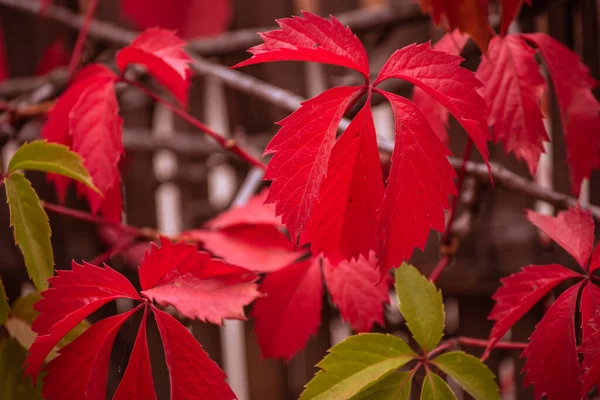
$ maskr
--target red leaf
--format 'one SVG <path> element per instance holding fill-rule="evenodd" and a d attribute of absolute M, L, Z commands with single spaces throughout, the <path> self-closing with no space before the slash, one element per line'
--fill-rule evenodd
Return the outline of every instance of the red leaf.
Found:
<path fill-rule="evenodd" d="M 232 15 L 231 0 L 217 0 L 213 1 L 201 0 L 178 0 L 176 8 L 163 0 L 120 0 L 122 13 L 129 17 L 141 28 L 159 27 L 177 31 L 184 38 L 190 38 L 221 33 L 226 30 Z"/>
<path fill-rule="evenodd" d="M 580 400 L 581 383 L 579 379 L 580 370 L 577 352 L 575 330 L 574 326 L 578 292 L 584 282 L 582 282 L 563 292 L 547 311 L 543 319 L 538 323 L 527 347 L 522 353 L 522 357 L 527 358 L 523 371 L 525 375 L 523 386 L 534 385 L 535 400 L 540 399 L 545 393 L 547 400 Z"/>
<path fill-rule="evenodd" d="M 415 246 L 423 249 L 431 227 L 439 232 L 444 230 L 445 222 L 444 209 L 449 209 L 449 196 L 457 193 L 453 179 L 456 175 L 447 159 L 449 152 L 428 125 L 425 116 L 412 102 L 399 96 L 386 92 L 381 92 L 391 103 L 396 125 L 396 139 L 391 161 L 392 165 L 383 202 L 379 210 L 377 221 L 377 249 L 383 274 L 410 257 Z"/>
<path fill-rule="evenodd" d="M 173 317 L 153 307 L 153 311 L 164 348 L 166 361 L 169 371 L 171 391 L 170 400 L 203 400 L 207 399 L 222 400 L 237 399 L 225 381 L 226 375 L 209 357 L 189 331 Z"/>
<path fill-rule="evenodd" d="M 238 64 L 234 68 L 265 62 L 284 61 L 294 60 L 299 61 L 309 61 L 337 65 L 353 69 L 361 73 L 367 82 L 369 78 L 369 67 L 367 54 L 360 40 L 353 34 L 349 28 L 344 26 L 333 16 L 328 20 L 308 12 L 303 12 L 303 17 L 296 16 L 277 20 L 281 30 L 259 33 L 264 43 L 253 47 L 247 51 L 253 54 L 252 58 Z"/>
<path fill-rule="evenodd" d="M 570 254 L 571 254 L 583 269 L 587 270 L 588 264 L 592 251 L 594 236 L 594 223 L 590 210 L 584 211 L 579 206 L 575 206 L 566 211 L 559 212 L 556 217 L 542 215 L 530 210 L 527 211 L 527 217 L 529 221 L 541 230 L 557 243 Z"/>
<path fill-rule="evenodd" d="M 482 56 L 482 61 L 477 71 L 477 76 L 482 82 L 486 82 L 483 92 L 488 105 L 489 122 L 493 127 L 492 131 L 496 142 L 503 142 L 505 152 L 514 152 L 517 158 L 526 162 L 532 175 L 536 174 L 538 164 L 540 156 L 544 151 L 543 142 L 549 141 L 544 124 L 540 106 L 542 95 L 546 88 L 546 83 L 534 58 L 535 52 L 518 35 L 511 35 L 504 37 L 496 37 L 491 40 L 487 56 Z"/>
<path fill-rule="evenodd" d="M 318 202 L 313 211 L 303 237 L 303 242 L 310 242 L 313 254 L 325 253 L 330 261 L 336 264 L 345 259 L 357 258 L 361 255 L 368 257 L 373 243 L 368 239 L 375 237 L 377 209 L 383 198 L 384 188 L 382 178 L 382 173 L 377 146 L 375 129 L 369 103 L 370 95 L 367 102 L 332 148 L 326 177 L 322 184 Z"/>
<path fill-rule="evenodd" d="M 141 300 L 135 289 L 125 277 L 108 267 L 100 268 L 84 262 L 83 266 L 73 262 L 71 271 L 57 270 L 58 276 L 49 279 L 52 288 L 42 292 L 42 299 L 33 307 L 41 313 L 35 320 L 31 329 L 38 334 L 37 338 L 30 348 L 25 370 L 26 374 L 31 375 L 35 381 L 46 357 L 64 335 L 93 312 L 109 302 L 118 298 L 128 298 L 136 300 Z"/>
<path fill-rule="evenodd" d="M 271 272 L 283 268 L 299 258 L 303 254 L 295 252 L 292 244 L 289 240 L 277 227 L 268 225 L 250 225 L 246 226 L 235 226 L 218 231 L 204 231 L 198 230 L 186 232 L 187 236 L 201 241 L 204 248 L 231 264 L 240 266 L 252 271 L 263 272 Z"/>
<path fill-rule="evenodd" d="M 436 134 L 442 139 L 445 144 L 448 144 L 448 135 L 447 131 L 448 123 L 448 110 L 421 88 L 414 86 L 412 100 L 421 110 L 426 115 L 430 125 Z M 462 34 L 458 29 L 451 33 L 447 33 L 437 42 L 433 45 L 433 49 L 439 51 L 459 56 L 470 37 L 466 34 Z"/>
<path fill-rule="evenodd" d="M 126 369 L 112 400 L 144 399 L 156 400 L 156 397 L 152 375 L 146 332 L 147 309 L 144 308 L 143 316 L 129 361 Z"/>
<path fill-rule="evenodd" d="M 72 138 L 72 149 L 84 158 L 84 164 L 91 176 L 97 188 L 106 196 L 112 191 L 120 191 L 120 176 L 117 165 L 124 151 L 122 140 L 122 119 L 118 113 L 118 105 L 114 89 L 114 82 L 110 80 L 98 80 L 88 84 L 86 89 L 81 93 L 78 100 L 69 113 L 69 128 Z M 82 184 L 78 183 L 78 192 L 85 195 L 93 213 L 98 212 L 104 202 L 104 198 Z M 117 206 L 119 211 L 116 215 L 112 213 L 103 213 L 114 221 L 120 221 L 121 202 Z"/>
<path fill-rule="evenodd" d="M 224 318 L 245 319 L 243 308 L 259 296 L 255 283 L 257 276 L 244 268 L 232 266 L 211 257 L 209 253 L 199 252 L 194 245 L 181 243 L 173 244 L 163 238 L 160 248 L 153 244 L 151 249 L 147 252 L 139 267 L 140 282 L 143 296 L 162 305 L 171 304 L 182 314 L 190 318 L 195 318 L 221 325 Z"/>
<path fill-rule="evenodd" d="M 260 286 L 260 291 L 266 294 L 255 302 L 251 313 L 255 321 L 255 329 L 263 357 L 280 358 L 288 360 L 299 350 L 305 346 L 311 335 L 315 334 L 319 325 L 321 315 L 322 293 L 322 281 L 319 258 L 315 258 L 298 262 L 275 272 L 268 274 Z"/>
<path fill-rule="evenodd" d="M 522 5 L 523 0 L 502 0 L 502 8 L 501 27 L 500 31 L 503 36 L 507 34 L 509 27 L 511 23 L 518 15 Z M 527 4 L 531 5 L 531 0 L 524 0 Z"/>
<path fill-rule="evenodd" d="M 45 399 L 73 399 L 106 400 L 106 389 L 110 356 L 114 340 L 120 328 L 125 322 L 138 308 L 125 313 L 103 319 L 86 330 L 83 334 L 60 351 L 60 356 L 49 362 L 46 368 L 47 374 L 44 378 L 43 395 Z"/>
<path fill-rule="evenodd" d="M 591 170 L 600 167 L 600 117 L 598 113 L 600 109 L 600 105 L 590 92 L 596 86 L 596 82 L 591 76 L 589 70 L 580 60 L 579 56 L 550 36 L 540 33 L 522 35 L 526 39 L 532 42 L 539 48 L 550 73 L 560 111 L 566 140 L 571 179 L 571 188 L 574 194 L 578 197 L 580 189 L 582 178 L 590 178 Z"/>
<path fill-rule="evenodd" d="M 592 254 L 589 269 L 589 273 L 591 274 L 600 267 L 600 243 L 598 243 L 595 247 Z"/>
<path fill-rule="evenodd" d="M 328 260 L 323 260 L 323 271 L 326 284 L 333 301 L 338 308 L 343 319 L 349 322 L 356 332 L 369 332 L 376 322 L 383 327 L 384 323 L 383 313 L 384 305 L 390 303 L 389 290 L 391 282 L 391 276 L 387 276 L 382 280 L 379 272 L 376 268 L 377 260 L 373 252 L 368 260 L 363 257 L 351 262 L 343 261 L 336 265 L 332 265 Z"/>
<path fill-rule="evenodd" d="M 583 341 L 578 352 L 583 354 L 583 364 L 582 387 L 581 396 L 585 399 L 587 394 L 595 384 L 600 389 L 600 313 L 597 313 L 592 321 L 589 321 L 588 326 L 591 331 L 589 335 L 583 339 Z M 595 285 L 596 291 L 600 290 Z M 593 285 L 590 284 L 585 287 Z"/>
<path fill-rule="evenodd" d="M 6 53 L 4 40 L 4 36 L 2 32 L 2 28 L 0 25 L 0 82 L 1 82 L 8 78 L 9 74 L 8 67 L 8 61 Z"/>
<path fill-rule="evenodd" d="M 45 75 L 58 67 L 67 66 L 70 60 L 70 55 L 65 46 L 63 37 L 60 37 L 50 44 L 43 53 L 36 69 L 36 75 Z"/>
<path fill-rule="evenodd" d="M 559 265 L 549 265 L 524 267 L 522 271 L 511 275 L 501 280 L 502 286 L 496 292 L 493 297 L 496 302 L 487 319 L 495 321 L 490 333 L 490 342 L 486 351 L 486 355 L 493 347 L 516 322 L 555 287 L 565 280 L 573 278 L 583 278 L 580 274 Z"/>
<path fill-rule="evenodd" d="M 178 38 L 173 31 L 157 28 L 151 28 L 142 33 L 128 46 L 119 51 L 116 56 L 117 65 L 123 74 L 129 64 L 134 63 L 144 65 L 152 76 L 168 89 L 181 104 L 186 105 L 191 74 L 189 64 L 192 60 L 184 50 L 185 42 Z"/>
<path fill-rule="evenodd" d="M 460 67 L 461 57 L 437 51 L 431 49 L 429 44 L 414 44 L 395 51 L 382 68 L 373 86 L 386 79 L 393 78 L 403 79 L 412 83 L 422 89 L 448 109 L 470 136 L 486 163 L 488 162 L 488 156 L 487 141 L 491 138 L 487 127 L 485 111 L 485 102 L 475 89 L 481 86 L 481 82 L 469 71 Z"/>
<path fill-rule="evenodd" d="M 205 226 L 214 230 L 221 230 L 225 228 L 233 227 L 241 225 L 252 225 L 263 224 L 277 226 L 281 226 L 281 219 L 275 215 L 275 207 L 271 204 L 265 204 L 268 193 L 268 189 L 264 189 L 261 193 L 250 198 L 248 202 L 242 206 L 234 206 L 206 223 Z"/>
<path fill-rule="evenodd" d="M 337 127 L 346 109 L 354 97 L 358 95 L 361 87 L 340 87 L 327 90 L 318 96 L 303 103 L 301 107 L 278 124 L 282 127 L 267 146 L 265 154 L 275 153 L 269 162 L 264 178 L 272 181 L 266 201 L 270 203 L 276 203 L 276 212 L 280 215 L 290 234 L 293 242 L 297 241 L 312 213 L 315 203 L 319 200 L 320 188 L 327 172 L 328 161 L 335 141 Z"/>

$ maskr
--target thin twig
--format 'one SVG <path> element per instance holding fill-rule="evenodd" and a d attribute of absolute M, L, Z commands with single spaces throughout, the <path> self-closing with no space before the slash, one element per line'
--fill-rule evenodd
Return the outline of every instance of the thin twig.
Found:
<path fill-rule="evenodd" d="M 85 12 L 85 17 L 77 38 L 70 61 L 68 67 L 69 79 L 72 79 L 76 70 L 79 65 L 83 48 L 85 44 L 90 24 L 92 21 L 99 2 L 99 0 L 91 0 L 89 3 Z"/>
<path fill-rule="evenodd" d="M 487 348 L 491 341 L 485 339 L 481 339 L 462 336 L 452 338 L 444 341 L 435 349 L 428 354 L 429 359 L 438 354 L 450 348 L 461 345 L 466 346 Z M 494 349 L 518 350 L 522 351 L 527 347 L 528 343 L 521 342 L 499 341 L 494 345 Z"/>
<path fill-rule="evenodd" d="M 88 262 L 94 265 L 99 265 L 103 263 L 111 258 L 128 250 L 136 244 L 139 243 L 135 237 L 130 237 L 118 242 L 113 246 L 90 261 Z"/>

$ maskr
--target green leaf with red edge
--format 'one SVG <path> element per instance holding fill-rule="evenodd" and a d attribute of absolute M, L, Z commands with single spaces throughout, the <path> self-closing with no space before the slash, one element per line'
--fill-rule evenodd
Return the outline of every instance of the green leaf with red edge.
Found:
<path fill-rule="evenodd" d="M 545 394 L 548 400 L 579 400 L 582 384 L 580 380 L 580 367 L 577 352 L 577 347 L 575 329 L 575 316 L 578 294 L 583 282 L 582 282 L 564 291 L 547 311 L 530 338 L 530 342 L 523 352 L 522 357 L 527 358 L 523 369 L 525 373 L 524 386 L 533 385 L 536 400 L 541 398 Z"/>
<path fill-rule="evenodd" d="M 148 69 L 149 74 L 166 87 L 177 100 L 183 105 L 187 104 L 188 92 L 190 81 L 191 71 L 189 65 L 192 60 L 183 48 L 186 43 L 178 37 L 175 32 L 159 28 L 151 28 L 142 33 L 128 46 L 118 52 L 116 58 L 117 65 L 123 74 L 128 66 L 133 63 L 142 65 Z"/>
<path fill-rule="evenodd" d="M 496 36 L 491 40 L 487 55 L 482 56 L 482 60 L 477 72 L 477 76 L 485 85 L 482 91 L 487 103 L 489 117 L 488 121 L 491 126 L 495 141 L 502 142 L 506 153 L 513 152 L 517 158 L 525 161 L 531 174 L 535 175 L 540 157 L 544 151 L 543 142 L 550 142 L 543 121 L 540 105 L 543 93 L 547 88 L 546 82 L 534 57 L 535 53 L 519 35 L 509 35 L 505 37 Z"/>
<path fill-rule="evenodd" d="M 417 175 L 410 181 L 419 187 L 410 187 L 390 180 L 382 197 L 382 176 L 377 155 L 375 131 L 372 126 L 369 101 L 340 137 L 336 139 L 336 131 L 346 109 L 363 94 L 371 95 L 375 85 L 385 79 L 400 78 L 419 86 L 450 110 L 471 136 L 487 162 L 486 142 L 490 136 L 485 123 L 484 101 L 475 90 L 481 85 L 472 73 L 459 67 L 461 58 L 432 50 L 428 45 L 412 45 L 397 51 L 384 66 L 376 82 L 370 85 L 368 63 L 365 49 L 355 35 L 333 18 L 328 20 L 306 12 L 302 17 L 287 18 L 278 21 L 282 29 L 261 33 L 264 43 L 251 49 L 252 58 L 235 66 L 238 67 L 265 62 L 292 60 L 319 62 L 347 67 L 358 71 L 366 79 L 363 86 L 333 88 L 303 103 L 298 110 L 280 122 L 281 129 L 269 144 L 265 153 L 273 154 L 264 178 L 272 182 L 267 201 L 276 204 L 276 211 L 289 231 L 293 242 L 310 243 L 314 253 L 322 252 L 333 263 L 362 256 L 367 257 L 372 247 L 376 252 L 384 271 L 399 264 L 424 242 L 424 237 L 431 228 L 443 229 L 443 223 L 439 223 L 446 201 L 415 204 L 419 196 L 409 198 L 410 213 L 397 210 L 394 221 L 405 227 L 410 221 L 411 211 L 425 216 L 418 221 L 419 234 L 407 241 L 387 233 L 398 234 L 397 230 L 388 229 L 376 220 L 385 223 L 377 213 L 385 198 L 398 198 L 411 192 L 437 191 L 440 186 L 445 196 L 454 193 L 452 175 L 444 168 L 444 174 L 430 181 L 430 176 Z M 410 173 L 406 168 L 423 162 L 437 166 L 447 153 L 442 146 L 431 144 L 428 149 L 437 153 L 400 150 L 392 169 L 400 169 L 401 173 L 392 171 L 390 176 L 403 177 Z M 431 130 L 425 120 L 414 123 L 428 136 Z M 402 124 L 397 122 L 396 136 L 404 134 L 398 129 Z M 388 246 L 398 246 L 397 251 L 387 251 Z M 419 159 L 402 158 L 409 153 Z M 421 168 L 411 169 L 420 173 Z"/>
<path fill-rule="evenodd" d="M 529 210 L 527 212 L 527 217 L 530 222 L 541 230 L 570 254 L 572 255 L 582 269 L 588 271 L 588 262 L 592 253 L 594 238 L 594 222 L 589 210 L 583 210 L 580 206 L 576 206 L 564 211 L 559 212 L 556 217 L 548 216 Z"/>
<path fill-rule="evenodd" d="M 51 288 L 41 293 L 42 299 L 34 306 L 40 314 L 33 323 L 33 329 L 38 335 L 25 362 L 27 374 L 37 377 L 49 352 L 75 325 L 107 303 L 120 298 L 126 298 L 141 302 L 137 307 L 125 313 L 106 318 L 93 325 L 72 342 L 59 351 L 59 356 L 52 360 L 44 369 L 47 373 L 43 390 L 44 397 L 51 400 L 69 398 L 105 398 L 108 368 L 112 346 L 120 327 L 129 322 L 136 311 L 143 308 L 142 321 L 129 362 L 115 395 L 114 399 L 139 398 L 155 399 L 145 328 L 148 312 L 152 311 L 160 332 L 171 382 L 171 398 L 175 400 L 191 399 L 196 400 L 208 398 L 220 400 L 234 399 L 235 395 L 225 382 L 225 375 L 203 350 L 186 328 L 170 316 L 157 309 L 152 303 L 143 299 L 125 277 L 108 267 L 100 268 L 84 262 L 82 266 L 73 262 L 73 271 L 58 271 L 58 275 L 50 280 Z M 143 260 L 139 270 L 142 287 L 148 291 L 153 290 L 148 284 L 166 285 L 182 273 L 192 273 L 193 277 L 215 283 L 225 267 L 212 265 L 206 261 L 193 245 L 188 244 L 174 245 L 164 241 L 161 249 L 153 248 Z M 211 318 L 218 319 L 238 315 L 236 305 L 212 311 Z M 201 304 L 203 299 L 212 295 L 216 285 L 218 290 L 223 289 L 217 285 L 206 284 L 204 292 L 197 292 L 196 302 Z M 173 304 L 186 310 L 188 298 L 184 296 L 183 302 Z M 231 287 L 239 288 L 235 278 L 229 276 Z M 243 287 L 239 296 L 247 296 Z"/>
<path fill-rule="evenodd" d="M 259 288 L 264 297 L 257 299 L 253 306 L 251 314 L 255 321 L 255 328 L 262 355 L 271 358 L 281 358 L 288 360 L 299 350 L 305 346 L 311 336 L 316 333 L 321 317 L 323 286 L 320 267 L 320 261 L 317 257 L 300 261 L 267 275 Z"/>
<path fill-rule="evenodd" d="M 548 68 L 561 115 L 567 150 L 567 160 L 570 168 L 571 190 L 578 197 L 582 180 L 591 176 L 591 171 L 600 167 L 600 105 L 591 92 L 598 83 L 591 77 L 589 69 L 581 62 L 579 56 L 570 50 L 555 39 L 543 33 L 523 34 L 524 39 L 534 44 L 540 51 L 545 63 Z"/>

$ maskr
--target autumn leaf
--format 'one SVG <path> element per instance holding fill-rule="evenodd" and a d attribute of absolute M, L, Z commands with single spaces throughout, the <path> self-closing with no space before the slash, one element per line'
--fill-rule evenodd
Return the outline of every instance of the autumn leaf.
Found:
<path fill-rule="evenodd" d="M 37 65 L 35 74 L 40 76 L 48 74 L 56 68 L 66 66 L 69 64 L 70 58 L 70 53 L 65 47 L 65 39 L 61 36 L 46 47 Z"/>
<path fill-rule="evenodd" d="M 191 58 L 183 49 L 185 42 L 176 36 L 175 32 L 158 28 L 152 28 L 143 32 L 128 46 L 118 52 L 116 58 L 116 62 L 122 74 L 128 65 L 133 63 L 142 65 L 148 69 L 149 74 L 166 87 L 181 104 L 186 106 L 191 72 L 189 66 Z"/>
<path fill-rule="evenodd" d="M 487 163 L 488 158 L 487 141 L 490 137 L 485 121 L 484 102 L 476 90 L 481 84 L 472 73 L 460 67 L 460 57 L 432 50 L 428 44 L 408 46 L 395 52 L 385 64 L 376 80 L 371 84 L 366 51 L 356 36 L 333 17 L 329 20 L 304 12 L 303 16 L 278 20 L 281 30 L 260 33 L 264 43 L 249 49 L 253 56 L 235 67 L 267 62 L 294 60 L 325 63 L 350 68 L 360 73 L 365 79 L 365 85 L 334 87 L 303 103 L 299 109 L 278 123 L 282 127 L 268 145 L 265 154 L 272 154 L 264 179 L 272 181 L 267 203 L 275 203 L 277 215 L 281 215 L 294 243 L 309 243 L 314 254 L 322 253 L 333 264 L 361 256 L 368 257 L 372 248 L 379 257 L 382 273 L 397 265 L 410 256 L 415 247 L 422 247 L 430 229 L 444 230 L 444 209 L 449 207 L 447 196 L 455 193 L 453 181 L 454 174 L 445 158 L 448 153 L 419 110 L 410 102 L 405 105 L 406 109 L 415 108 L 411 122 L 396 112 L 396 140 L 411 140 L 417 131 L 428 145 L 424 151 L 396 146 L 388 182 L 384 185 L 370 108 L 370 99 L 373 92 L 381 93 L 394 104 L 401 104 L 393 95 L 374 87 L 386 79 L 403 79 L 418 86 L 449 110 L 472 138 Z M 340 137 L 336 137 L 337 128 L 346 110 L 364 93 L 368 101 Z M 410 226 L 419 232 L 408 237 L 397 229 L 391 229 L 391 225 Z M 399 198 L 406 198 L 404 207 L 396 207 L 392 214 L 388 204 Z M 441 165 L 443 173 L 432 180 L 429 171 Z M 409 132 L 399 128 L 409 122 L 415 127 Z M 413 177 L 408 183 L 399 180 L 409 175 Z M 416 213 L 424 217 L 415 221 L 412 216 Z M 443 197 L 431 202 L 434 193 Z M 425 164 L 426 168 L 413 168 Z"/>
<path fill-rule="evenodd" d="M 167 300 L 179 311 L 191 317 L 190 303 L 211 309 L 203 314 L 193 309 L 194 316 L 220 322 L 224 318 L 243 316 L 241 308 L 250 293 L 259 293 L 245 285 L 240 285 L 238 281 L 252 282 L 254 278 L 246 278 L 249 272 L 242 274 L 242 269 L 219 262 L 211 263 L 210 257 L 198 251 L 194 245 L 180 243 L 174 244 L 163 239 L 161 248 L 154 246 L 143 259 L 139 269 L 140 281 L 143 291 L 139 293 L 125 277 L 107 266 L 103 268 L 86 263 L 74 263 L 71 271 L 58 271 L 58 275 L 50 279 L 51 288 L 41 293 L 42 298 L 34 307 L 40 313 L 31 327 L 38 334 L 25 362 L 26 373 L 36 379 L 42 368 L 44 360 L 57 343 L 75 326 L 92 313 L 111 301 L 124 298 L 139 302 L 137 306 L 126 312 L 100 320 L 59 351 L 59 356 L 50 361 L 45 368 L 43 398 L 54 399 L 90 397 L 105 398 L 109 362 L 112 346 L 120 328 L 131 321 L 134 314 L 142 312 L 142 320 L 127 367 L 115 394 L 115 399 L 126 399 L 135 394 L 141 398 L 155 399 L 146 334 L 147 319 L 151 312 L 157 324 L 162 341 L 171 383 L 171 399 L 235 399 L 235 395 L 225 382 L 226 376 L 204 351 L 188 330 L 173 317 L 161 311 L 151 301 L 152 297 L 164 300 L 163 294 L 182 277 L 193 284 L 195 292 L 190 293 L 185 286 L 177 293 L 182 298 L 176 298 L 172 290 Z"/>

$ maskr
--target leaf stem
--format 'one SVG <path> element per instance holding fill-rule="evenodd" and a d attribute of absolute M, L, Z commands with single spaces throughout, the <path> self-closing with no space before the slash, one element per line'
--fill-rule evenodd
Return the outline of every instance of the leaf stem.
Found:
<path fill-rule="evenodd" d="M 108 260 L 114 256 L 122 253 L 128 250 L 132 247 L 138 242 L 134 236 L 133 238 L 129 238 L 122 240 L 118 242 L 113 246 L 90 261 L 89 262 L 90 264 L 97 265 L 101 264 Z"/>
<path fill-rule="evenodd" d="M 448 264 L 450 260 L 450 258 L 448 255 L 444 255 L 438 262 L 435 267 L 432 271 L 429 276 L 429 280 L 434 283 L 440 275 L 443 270 L 445 269 Z"/>
<path fill-rule="evenodd" d="M 231 152 L 239 157 L 246 162 L 253 166 L 266 170 L 266 164 L 253 156 L 245 150 L 240 147 L 234 139 L 227 139 L 204 124 L 192 116 L 185 110 L 171 103 L 162 97 L 156 94 L 140 83 L 136 81 L 125 78 L 121 78 L 122 81 L 142 91 L 155 101 L 163 104 L 171 111 L 196 128 L 210 136 L 213 139 L 225 150 Z"/>
<path fill-rule="evenodd" d="M 489 346 L 490 341 L 485 339 L 481 339 L 462 336 L 452 338 L 444 341 L 436 348 L 430 352 L 427 356 L 428 359 L 450 348 L 460 345 L 472 347 L 481 347 L 485 348 Z M 505 341 L 499 341 L 494 345 L 494 349 L 523 350 L 527 347 L 528 343 Z"/>
<path fill-rule="evenodd" d="M 68 73 L 69 79 L 72 79 L 77 68 L 80 62 L 81 56 L 87 37 L 90 26 L 97 7 L 100 0 L 90 0 L 88 4 L 87 8 L 85 12 L 85 17 L 81 26 L 73 51 L 68 67 Z"/>

